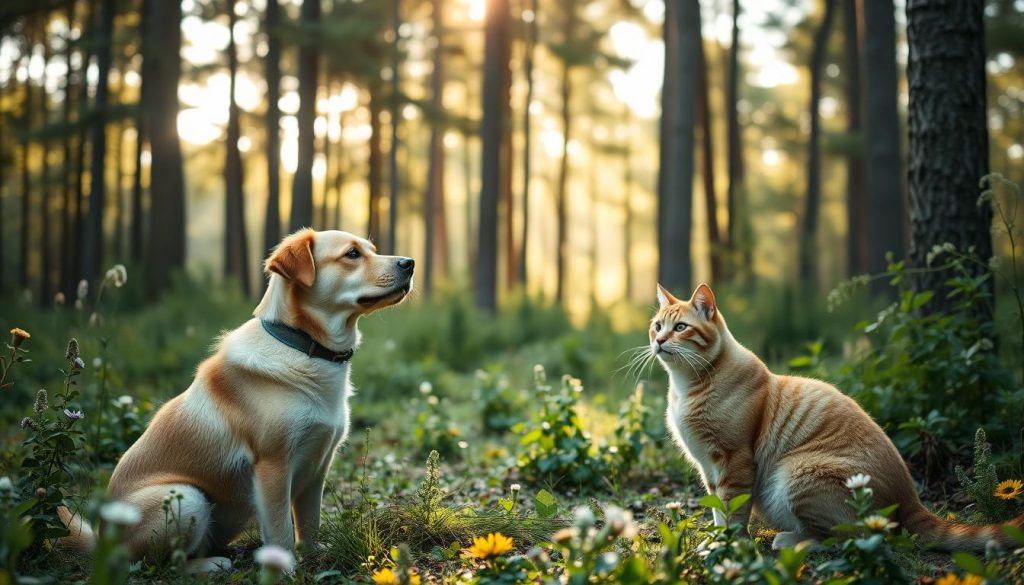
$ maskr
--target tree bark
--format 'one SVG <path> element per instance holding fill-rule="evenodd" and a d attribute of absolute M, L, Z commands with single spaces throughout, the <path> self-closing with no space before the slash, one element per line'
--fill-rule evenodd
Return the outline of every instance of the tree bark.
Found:
<path fill-rule="evenodd" d="M 107 148 L 106 141 L 109 90 L 108 77 L 111 64 L 113 37 L 113 25 L 115 6 L 114 0 L 102 0 L 100 7 L 100 16 L 98 33 L 100 37 L 99 47 L 97 53 L 97 67 L 98 79 L 95 94 L 94 109 L 91 121 L 90 181 L 88 213 L 83 249 L 82 264 L 79 268 L 79 274 L 82 279 L 91 280 L 99 274 L 103 262 L 104 240 L 103 220 L 106 201 L 105 169 Z"/>
<path fill-rule="evenodd" d="M 518 268 L 518 277 L 520 286 L 526 293 L 528 281 L 528 271 L 527 267 L 528 255 L 530 211 L 531 149 L 531 117 L 530 106 L 533 101 L 534 91 L 533 75 L 535 50 L 538 40 L 537 10 L 538 6 L 537 0 L 525 0 L 526 6 L 532 16 L 527 23 L 527 32 L 525 36 L 524 62 L 523 66 L 526 85 L 526 102 L 523 111 L 523 138 L 524 142 L 522 167 L 523 171 L 522 218 Z"/>
<path fill-rule="evenodd" d="M 227 49 L 229 76 L 229 114 L 226 138 L 225 181 L 226 189 L 225 228 L 225 276 L 229 279 L 233 278 L 237 280 L 244 295 L 249 296 L 251 291 L 248 254 L 247 235 L 245 225 L 244 169 L 238 145 L 240 137 L 240 110 L 235 97 L 237 80 L 238 59 L 234 30 L 236 20 L 235 9 L 237 0 L 228 0 L 227 7 L 229 22 L 229 41 Z"/>
<path fill-rule="evenodd" d="M 19 286 L 23 291 L 30 290 L 29 242 L 31 198 L 32 192 L 30 175 L 31 143 L 27 135 L 31 128 L 33 123 L 32 84 L 30 76 L 26 76 L 22 108 L 22 123 L 23 135 L 21 147 L 21 181 L 19 251 L 20 256 L 19 269 Z M 30 37 L 26 34 L 24 52 L 21 59 L 27 68 L 33 48 L 33 44 Z"/>
<path fill-rule="evenodd" d="M 906 208 L 902 182 L 901 131 L 897 106 L 898 76 L 896 61 L 896 36 L 893 0 L 860 0 L 863 11 L 865 76 L 864 83 L 865 96 L 866 217 L 872 218 L 868 227 L 866 259 L 867 270 L 873 273 L 881 273 L 887 269 L 886 252 L 892 252 L 897 260 L 904 256 Z M 880 280 L 875 287 L 876 294 L 889 288 Z"/>
<path fill-rule="evenodd" d="M 847 273 L 849 277 L 867 272 L 866 208 L 864 180 L 865 171 L 863 153 L 862 113 L 864 108 L 861 93 L 862 74 L 861 69 L 859 12 L 857 0 L 843 0 L 843 23 L 845 78 L 845 90 L 848 138 L 852 146 L 847 158 Z"/>
<path fill-rule="evenodd" d="M 423 288 L 426 296 L 430 296 L 435 286 L 435 279 L 443 278 L 447 271 L 447 232 L 445 212 L 445 160 L 444 139 L 445 127 L 435 123 L 432 127 L 429 146 L 428 180 L 424 218 L 425 230 L 425 248 L 426 265 L 423 271 Z M 432 0 L 433 34 L 437 43 L 433 58 L 433 69 L 431 79 L 431 107 L 436 115 L 444 111 L 443 94 L 445 81 L 444 70 L 444 0 Z"/>
<path fill-rule="evenodd" d="M 313 217 L 312 186 L 312 168 L 315 151 L 314 123 L 316 116 L 316 102 L 318 85 L 319 51 L 314 43 L 307 39 L 299 47 L 299 70 L 298 79 L 300 104 L 297 116 L 298 128 L 298 145 L 297 166 L 293 182 L 291 215 L 289 225 L 292 232 L 312 225 Z M 301 11 L 301 21 L 304 26 L 315 26 L 320 20 L 320 0 L 303 0 Z"/>
<path fill-rule="evenodd" d="M 40 201 L 39 214 L 41 227 L 40 248 L 42 258 L 39 303 L 44 306 L 49 306 L 53 297 L 53 245 L 51 227 L 53 197 L 49 162 L 50 140 L 45 136 L 39 140 L 41 149 L 40 156 L 41 164 L 39 180 Z M 39 109 L 40 125 L 45 128 L 49 121 L 48 96 L 46 90 L 46 74 L 44 73 L 39 93 Z M 45 72 L 51 58 L 51 49 L 44 18 L 40 22 L 40 40 L 43 46 L 43 68 Z"/>
<path fill-rule="evenodd" d="M 698 45 L 701 41 L 699 30 L 700 6 L 698 0 L 684 0 L 677 3 L 666 3 L 665 28 L 665 78 L 662 100 L 661 168 L 659 174 L 659 209 L 658 234 L 659 248 L 658 277 L 661 284 L 671 290 L 682 291 L 690 287 L 692 278 L 691 245 L 693 192 L 695 113 Z"/>
<path fill-rule="evenodd" d="M 739 94 L 739 65 L 740 36 L 738 22 L 741 12 L 741 0 L 733 0 L 731 46 L 730 44 L 727 86 L 727 144 L 728 148 L 727 165 L 728 182 L 727 195 L 727 243 L 730 253 L 730 275 L 734 275 L 739 267 L 743 274 L 750 274 L 749 251 L 751 242 L 743 242 L 745 250 L 738 250 L 740 243 L 740 199 L 743 195 L 743 186 L 744 176 L 742 130 L 740 123 L 738 110 Z M 748 261 L 739 262 L 740 256 Z"/>
<path fill-rule="evenodd" d="M 151 78 L 146 78 L 152 160 L 151 173 L 151 198 L 149 240 L 146 256 L 146 288 L 149 298 L 155 298 L 169 285 L 172 272 L 184 268 L 186 249 L 185 228 L 186 208 L 182 153 L 175 123 L 179 109 L 177 91 L 181 70 L 180 50 L 181 46 L 180 24 L 182 15 L 180 2 L 153 2 L 148 36 L 153 40 L 152 68 L 147 70 Z"/>
<path fill-rule="evenodd" d="M 400 11 L 400 0 L 391 0 L 392 9 L 393 42 L 392 53 L 391 102 L 389 162 L 389 208 L 387 248 L 387 253 L 395 254 L 396 246 L 399 197 L 399 173 L 397 156 L 400 145 L 399 131 L 402 106 L 400 96 L 400 66 L 399 53 L 401 16 Z"/>
<path fill-rule="evenodd" d="M 281 43 L 280 38 L 280 9 L 278 0 L 267 0 L 264 22 L 267 45 L 267 52 L 264 62 L 267 87 L 265 123 L 267 134 L 266 148 L 268 189 L 266 213 L 264 225 L 263 246 L 265 255 L 281 241 L 280 193 L 280 112 L 278 104 L 280 97 L 280 81 L 281 77 L 280 64 Z"/>
<path fill-rule="evenodd" d="M 708 248 L 712 282 L 718 282 L 722 275 L 721 264 L 723 249 L 718 222 L 714 165 L 713 130 L 710 103 L 710 90 L 707 59 L 702 35 L 699 36 L 698 51 L 698 94 L 697 109 L 701 130 L 703 179 L 705 210 L 707 226 Z M 699 19 L 696 26 L 700 27 Z"/>
<path fill-rule="evenodd" d="M 992 257 L 991 206 L 976 204 L 980 193 L 979 180 L 989 172 L 988 132 L 986 122 L 985 48 L 982 0 L 909 0 L 906 7 L 909 56 L 907 69 L 909 93 L 909 166 L 911 237 L 910 260 L 915 267 L 926 267 L 928 254 L 934 246 L 950 243 L 963 253 L 971 247 L 983 263 Z M 951 275 L 944 272 L 922 272 L 914 282 L 918 289 L 940 292 L 922 310 L 938 313 L 950 312 L 960 300 L 945 297 L 946 281 Z M 976 307 L 980 319 L 992 320 L 992 303 Z M 971 267 L 980 273 L 983 268 Z"/>
<path fill-rule="evenodd" d="M 561 94 L 560 98 L 563 135 L 562 146 L 556 190 L 556 228 L 557 232 L 556 263 L 557 284 L 556 288 L 555 301 L 559 303 L 563 303 L 568 250 L 567 237 L 568 233 L 567 226 L 567 188 L 569 170 L 568 145 L 570 140 L 571 124 L 570 104 L 572 98 L 571 69 L 568 62 L 563 62 L 561 77 Z M 568 30 L 572 30 L 573 21 L 571 9 Z"/>
<path fill-rule="evenodd" d="M 624 104 L 624 123 L 627 130 L 622 152 L 623 174 L 623 255 L 625 282 L 625 294 L 627 301 L 632 301 L 635 297 L 633 281 L 634 275 L 632 264 L 633 236 L 632 232 L 634 211 L 632 203 L 633 189 L 633 172 L 632 161 L 633 143 L 632 126 L 633 122 L 629 104 Z"/>
<path fill-rule="evenodd" d="M 504 116 L 506 108 L 502 101 L 504 93 L 502 89 L 504 70 L 508 66 L 509 0 L 487 0 L 487 13 L 485 27 L 485 49 L 482 100 L 483 118 L 480 132 L 482 147 L 481 177 L 482 183 L 479 201 L 478 248 L 476 261 L 475 304 L 481 310 L 493 313 L 497 305 L 497 269 L 498 205 L 502 181 L 501 148 L 506 130 Z"/>
<path fill-rule="evenodd" d="M 809 63 L 810 75 L 810 130 L 808 148 L 808 179 L 799 248 L 799 278 L 803 283 L 816 285 L 817 271 L 815 252 L 818 222 L 821 202 L 821 156 L 820 149 L 821 121 L 819 107 L 821 96 L 821 79 L 834 17 L 836 0 L 825 0 L 823 17 L 815 34 Z"/>
<path fill-rule="evenodd" d="M 65 38 L 64 53 L 65 64 L 67 69 L 64 79 L 63 92 L 64 96 L 63 111 L 63 118 L 66 130 L 63 143 L 61 183 L 63 194 L 63 203 L 61 207 L 61 214 L 59 256 L 60 269 L 59 290 L 66 292 L 69 288 L 69 282 L 74 280 L 75 267 L 73 260 L 72 226 L 71 224 L 74 200 L 71 178 L 73 155 L 72 141 L 75 134 L 72 129 L 73 77 L 72 57 L 74 53 L 70 35 L 75 19 L 75 2 L 68 4 L 66 15 L 68 25 Z"/>
<path fill-rule="evenodd" d="M 369 107 L 371 134 L 369 140 L 368 180 L 368 239 L 379 244 L 381 236 L 380 213 L 380 205 L 382 170 L 381 136 L 379 94 L 380 90 L 379 86 L 375 85 L 370 88 Z"/>
<path fill-rule="evenodd" d="M 152 0 L 140 0 L 140 44 L 142 59 L 142 72 L 139 91 L 139 96 L 134 117 L 136 136 L 134 159 L 133 180 L 131 196 L 130 258 L 133 263 L 139 264 L 142 260 L 144 245 L 143 174 L 143 158 L 147 137 L 147 129 L 145 121 L 145 112 L 147 107 L 146 90 L 146 62 L 153 58 L 148 46 L 149 42 L 145 31 L 147 30 Z"/>

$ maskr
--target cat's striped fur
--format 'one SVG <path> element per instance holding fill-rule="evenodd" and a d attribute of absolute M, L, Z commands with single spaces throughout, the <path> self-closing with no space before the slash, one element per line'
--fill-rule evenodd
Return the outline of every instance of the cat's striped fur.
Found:
<path fill-rule="evenodd" d="M 762 516 L 770 527 L 781 530 L 772 546 L 779 548 L 829 536 L 834 526 L 855 520 L 845 501 L 850 496 L 845 480 L 856 474 L 870 474 L 874 503 L 879 508 L 899 503 L 894 519 L 927 542 L 946 550 L 982 549 L 991 539 L 1001 544 L 1011 544 L 997 525 L 977 526 L 944 522 L 921 504 L 906 464 L 886 434 L 856 402 L 829 384 L 815 379 L 772 374 L 761 360 L 732 337 L 710 288 L 702 283 L 687 302 L 677 299 L 658 285 L 659 310 L 650 323 L 650 348 L 670 375 L 667 422 L 676 441 L 699 471 L 707 490 L 726 500 L 748 492 L 754 497 L 735 517 L 746 528 L 751 512 Z M 1010 523 L 1024 527 L 1024 516 Z"/>

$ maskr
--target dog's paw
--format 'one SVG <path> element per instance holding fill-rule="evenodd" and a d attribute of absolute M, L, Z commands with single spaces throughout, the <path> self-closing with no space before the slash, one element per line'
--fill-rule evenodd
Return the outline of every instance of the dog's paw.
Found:
<path fill-rule="evenodd" d="M 229 571 L 232 567 L 232 563 L 227 557 L 206 557 L 204 558 L 198 558 L 190 560 L 186 563 L 185 568 L 186 573 L 193 574 L 202 574 L 221 571 Z"/>

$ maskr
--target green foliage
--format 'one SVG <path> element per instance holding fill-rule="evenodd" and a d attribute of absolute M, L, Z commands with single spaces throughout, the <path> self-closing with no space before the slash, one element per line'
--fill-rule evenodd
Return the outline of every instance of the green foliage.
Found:
<path fill-rule="evenodd" d="M 644 449 L 650 442 L 652 434 L 650 409 L 643 403 L 643 384 L 638 384 L 632 396 L 623 404 L 618 413 L 618 421 L 614 430 L 614 445 L 602 448 L 610 473 L 614 479 L 620 481 L 628 476 L 631 470 L 638 465 Z"/>
<path fill-rule="evenodd" d="M 497 370 L 493 371 L 477 370 L 475 377 L 474 400 L 479 404 L 482 426 L 483 430 L 487 433 L 501 433 L 509 431 L 524 418 L 523 413 L 526 406 L 522 394 L 512 387 L 507 377 Z"/>
<path fill-rule="evenodd" d="M 1001 499 L 995 495 L 999 481 L 995 465 L 991 461 L 991 446 L 988 442 L 984 429 L 979 428 L 975 434 L 973 464 L 973 478 L 968 475 L 967 470 L 960 466 L 956 466 L 956 475 L 963 489 L 969 498 L 975 505 L 975 520 L 984 523 L 998 523 L 1009 519 L 1014 516 L 1016 512 L 1010 501 Z"/>
<path fill-rule="evenodd" d="M 459 456 L 463 432 L 450 418 L 449 411 L 438 396 L 434 394 L 432 385 L 426 381 L 420 384 L 420 391 L 423 399 L 417 401 L 419 410 L 416 416 L 416 422 L 413 430 L 419 453 L 435 454 L 439 453 L 447 457 L 455 457 Z"/>

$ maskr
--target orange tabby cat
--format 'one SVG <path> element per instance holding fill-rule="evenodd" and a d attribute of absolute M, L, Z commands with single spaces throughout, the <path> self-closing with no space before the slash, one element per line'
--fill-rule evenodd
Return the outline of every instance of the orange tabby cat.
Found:
<path fill-rule="evenodd" d="M 775 549 L 829 536 L 833 526 L 855 520 L 845 501 L 850 493 L 844 482 L 855 474 L 868 474 L 876 507 L 899 504 L 894 520 L 941 549 L 982 549 L 990 539 L 1005 545 L 1010 544 L 997 525 L 975 526 L 946 523 L 927 510 L 920 501 L 907 467 L 887 435 L 854 401 L 826 382 L 801 377 L 773 375 L 762 361 L 732 338 L 710 288 L 702 283 L 688 302 L 678 300 L 659 284 L 657 295 L 661 307 L 650 323 L 650 349 L 670 375 L 667 421 L 673 436 L 700 474 L 708 491 L 726 500 L 747 492 L 753 499 L 734 517 L 745 529 L 752 510 L 781 532 L 772 541 Z M 1010 523 L 1024 527 L 1024 515 Z M 716 511 L 716 524 L 725 521 Z"/>

